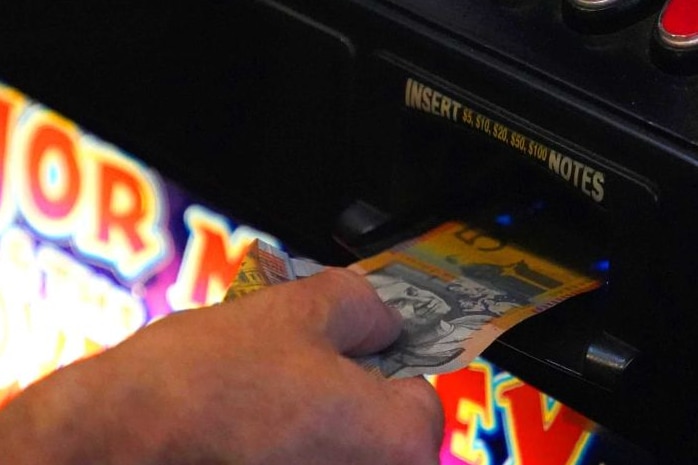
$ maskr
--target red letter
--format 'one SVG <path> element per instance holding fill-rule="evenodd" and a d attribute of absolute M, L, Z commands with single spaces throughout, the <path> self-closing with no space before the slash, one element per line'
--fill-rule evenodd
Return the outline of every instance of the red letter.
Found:
<path fill-rule="evenodd" d="M 9 127 L 11 104 L 1 99 L 0 100 L 0 210 L 6 201 L 6 196 L 5 192 L 6 188 L 5 181 L 5 175 L 7 172 L 7 156 L 9 136 Z"/>
<path fill-rule="evenodd" d="M 81 154 L 77 147 L 75 127 L 68 121 L 53 113 L 38 106 L 32 106 L 30 111 L 24 112 L 15 129 L 12 157 L 17 159 L 13 161 L 13 191 L 22 212 L 28 223 L 45 237 L 56 238 L 67 238 L 76 231 L 75 223 L 79 220 L 83 195 L 83 176 Z"/>
<path fill-rule="evenodd" d="M 438 376 L 434 384 L 441 399 L 445 414 L 445 435 L 442 453 L 455 457 L 468 464 L 486 465 L 490 464 L 490 453 L 486 446 L 478 437 L 482 429 L 489 430 L 495 426 L 494 408 L 492 400 L 492 369 L 490 365 L 483 361 L 478 360 L 471 363 L 467 368 L 450 374 Z"/>
<path fill-rule="evenodd" d="M 28 175 L 26 180 L 29 184 L 29 192 L 32 198 L 34 206 L 47 218 L 59 220 L 64 219 L 70 215 L 77 203 L 80 194 L 81 180 L 73 142 L 68 135 L 53 125 L 42 125 L 37 127 L 29 143 L 28 152 Z M 49 157 L 55 157 L 52 161 Z M 47 163 L 53 164 L 47 167 Z"/>
<path fill-rule="evenodd" d="M 80 145 L 85 168 L 85 193 L 83 200 L 81 227 L 74 228 L 76 243 L 80 251 L 100 260 L 129 281 L 142 279 L 159 265 L 167 260 L 170 252 L 170 241 L 166 226 L 166 199 L 160 191 L 157 179 L 147 168 L 111 146 L 96 138 L 83 138 Z"/>
<path fill-rule="evenodd" d="M 102 171 L 98 185 L 99 190 L 97 222 L 97 235 L 99 240 L 104 243 L 110 243 L 110 234 L 118 230 L 121 231 L 133 254 L 136 254 L 144 249 L 145 244 L 138 230 L 139 225 L 145 221 L 147 211 L 144 207 L 143 198 L 144 194 L 140 181 L 126 171 L 115 166 L 104 163 L 98 168 Z"/>
<path fill-rule="evenodd" d="M 577 463 L 584 450 L 590 436 L 588 429 L 591 422 L 557 401 L 548 402 L 550 399 L 534 388 L 517 379 L 513 378 L 498 385 L 496 393 L 498 402 L 504 410 L 507 424 L 507 433 L 512 450 L 511 465 L 569 465 Z"/>
<path fill-rule="evenodd" d="M 23 99 L 21 95 L 13 90 L 0 85 L 0 231 L 12 221 L 16 207 L 15 202 L 9 184 L 11 167 L 12 163 L 10 157 L 12 136 L 15 128 L 15 122 L 18 114 L 23 104 Z"/>

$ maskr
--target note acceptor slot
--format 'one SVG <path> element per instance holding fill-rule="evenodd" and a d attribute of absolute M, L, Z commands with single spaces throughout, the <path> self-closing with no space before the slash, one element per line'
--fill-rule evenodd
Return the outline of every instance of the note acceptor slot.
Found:
<path fill-rule="evenodd" d="M 651 285 L 658 195 L 650 182 L 594 152 L 477 95 L 433 75 L 389 53 L 379 52 L 370 59 L 363 88 L 369 90 L 361 97 L 357 149 L 365 163 L 362 184 L 357 187 L 357 201 L 340 215 L 335 238 L 359 256 L 369 255 L 448 219 L 461 219 L 474 229 L 469 233 L 474 246 L 490 247 L 513 242 L 535 253 L 594 276 L 604 283 L 597 291 L 569 300 L 508 331 L 484 353 L 487 358 L 605 424 L 627 427 L 620 410 L 627 407 L 627 416 L 634 411 L 628 396 L 640 396 L 646 383 L 640 373 L 647 368 L 645 354 L 654 350 L 653 329 L 643 322 L 656 320 Z"/>

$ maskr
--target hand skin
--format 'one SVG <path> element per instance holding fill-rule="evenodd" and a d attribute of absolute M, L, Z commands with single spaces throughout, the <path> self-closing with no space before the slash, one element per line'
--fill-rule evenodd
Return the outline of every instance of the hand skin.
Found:
<path fill-rule="evenodd" d="M 442 409 L 434 391 L 424 379 L 384 380 L 366 372 L 347 357 L 372 353 L 390 344 L 400 332 L 401 320 L 398 313 L 382 304 L 366 280 L 345 269 L 329 269 L 319 275 L 259 291 L 232 302 L 172 315 L 148 326 L 111 350 L 60 370 L 28 388 L 0 412 L 0 462 L 15 465 L 141 465 L 166 464 L 307 465 L 332 464 L 437 465 L 443 425 Z"/>

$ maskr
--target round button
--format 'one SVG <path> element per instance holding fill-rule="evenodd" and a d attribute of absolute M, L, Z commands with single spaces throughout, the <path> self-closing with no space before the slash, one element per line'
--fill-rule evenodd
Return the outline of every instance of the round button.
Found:
<path fill-rule="evenodd" d="M 570 0 L 570 4 L 571 4 L 577 8 L 587 10 L 601 10 L 609 8 L 622 6 L 623 3 L 632 3 L 632 0 Z"/>
<path fill-rule="evenodd" d="M 660 16 L 658 24 L 658 36 L 663 45 L 679 50 L 691 50 L 698 49 L 698 3 L 694 0 L 670 0 L 665 6 Z"/>
<path fill-rule="evenodd" d="M 562 0 L 562 14 L 568 25 L 582 33 L 593 34 L 602 34 L 617 31 L 630 25 L 656 12 L 661 8 L 663 0 Z"/>

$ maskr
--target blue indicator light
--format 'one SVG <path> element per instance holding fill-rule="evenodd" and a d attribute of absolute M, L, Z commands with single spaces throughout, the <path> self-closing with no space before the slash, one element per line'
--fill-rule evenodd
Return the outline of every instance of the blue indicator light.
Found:
<path fill-rule="evenodd" d="M 606 259 L 602 260 L 600 260 L 596 262 L 592 265 L 592 268 L 596 271 L 602 272 L 606 272 L 610 270 L 610 260 Z"/>
<path fill-rule="evenodd" d="M 497 216 L 495 220 L 497 224 L 501 225 L 502 226 L 509 226 L 513 223 L 513 219 L 512 215 L 508 214 L 502 214 Z"/>

